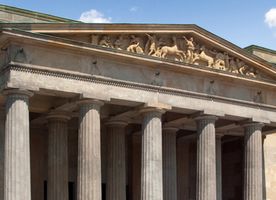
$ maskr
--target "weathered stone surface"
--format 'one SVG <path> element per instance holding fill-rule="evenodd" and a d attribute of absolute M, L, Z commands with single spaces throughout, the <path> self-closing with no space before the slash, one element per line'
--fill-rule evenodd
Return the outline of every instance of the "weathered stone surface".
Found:
<path fill-rule="evenodd" d="M 196 196 L 196 200 L 216 200 L 216 150 L 215 127 L 215 122 L 217 118 L 214 116 L 203 116 L 196 118 L 198 138 L 197 141 L 197 173 Z"/>
<path fill-rule="evenodd" d="M 31 93 L 27 91 L 11 90 L 6 92 L 7 96 L 6 103 L 5 145 L 5 165 L 4 172 L 5 170 L 4 181 L 4 200 L 31 200 L 31 181 L 30 162 L 29 121 L 29 96 L 31 96 Z"/>
<path fill-rule="evenodd" d="M 270 134 L 269 136 L 268 134 L 264 140 L 263 146 L 264 156 L 264 165 L 262 166 L 266 167 L 262 170 L 264 170 L 263 184 L 264 194 L 264 199 L 268 200 L 272 200 L 276 198 L 276 189 L 275 191 L 276 185 L 276 134 Z"/>
<path fill-rule="evenodd" d="M 177 174 L 176 153 L 176 132 L 179 130 L 176 128 L 163 128 L 162 138 L 163 156 L 163 191 L 164 195 L 163 196 L 164 200 L 177 200 Z"/>
<path fill-rule="evenodd" d="M 4 156 L 5 134 L 5 112 L 3 108 L 0 108 L 0 200 L 4 200 Z"/>
<path fill-rule="evenodd" d="M 217 197 L 216 195 L 217 200 L 222 200 L 222 151 L 222 146 L 221 139 L 223 136 L 224 135 L 217 134 L 216 137 L 216 183 Z"/>
<path fill-rule="evenodd" d="M 245 125 L 244 149 L 244 200 L 258 200 L 263 199 L 263 187 L 262 183 L 263 179 L 262 174 L 263 176 L 262 166 L 263 168 L 262 159 L 262 130 L 263 124 L 257 123 L 251 123 L 253 124 L 249 124 Z"/>
<path fill-rule="evenodd" d="M 146 200 L 163 200 L 163 185 L 162 162 L 162 129 L 161 118 L 162 112 L 159 110 L 146 111 L 148 112 L 143 113 L 142 136 L 142 172 L 141 177 L 142 175 L 141 186 L 141 199 Z"/>
<path fill-rule="evenodd" d="M 48 200 L 68 200 L 68 127 L 67 123 L 69 119 L 68 113 L 57 113 L 52 112 L 48 117 L 48 132 L 49 130 L 48 137 L 48 179 L 47 192 L 48 192 L 47 196 Z"/>
<path fill-rule="evenodd" d="M 85 101 L 80 103 L 79 129 L 78 164 L 78 189 L 77 200 L 85 200 L 90 199 L 97 200 L 101 200 L 102 196 L 101 183 L 101 164 L 100 137 L 101 139 L 100 130 L 100 113 L 99 113 L 102 102 L 98 101 Z"/>
<path fill-rule="evenodd" d="M 120 121 L 114 121 L 107 124 L 107 129 L 108 133 L 107 134 L 107 154 L 108 152 L 107 159 L 107 200 L 126 200 L 126 154 L 125 127 L 127 123 Z"/>

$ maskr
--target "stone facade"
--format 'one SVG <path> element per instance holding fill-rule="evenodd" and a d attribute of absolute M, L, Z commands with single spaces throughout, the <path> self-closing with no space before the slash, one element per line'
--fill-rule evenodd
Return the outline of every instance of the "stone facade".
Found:
<path fill-rule="evenodd" d="M 0 125 L 0 200 L 56 200 L 100 200 L 104 199 L 113 200 L 178 200 L 233 200 L 274 199 L 275 181 L 275 139 L 274 135 L 276 123 L 276 70 L 272 65 L 236 46 L 194 25 L 164 25 L 60 23 L 56 17 L 55 23 L 41 24 L 15 24 L 11 23 L 1 24 L 0 45 L 0 104 L 1 108 Z M 14 18 L 23 13 L 18 11 Z M 27 13 L 30 19 L 33 13 Z"/>

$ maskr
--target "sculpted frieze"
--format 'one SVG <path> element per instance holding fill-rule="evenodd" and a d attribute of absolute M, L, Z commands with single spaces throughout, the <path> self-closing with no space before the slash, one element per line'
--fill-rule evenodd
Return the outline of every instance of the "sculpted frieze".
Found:
<path fill-rule="evenodd" d="M 124 50 L 129 52 L 151 56 L 165 59 L 169 59 L 184 63 L 211 68 L 232 73 L 246 76 L 256 78 L 260 76 L 259 71 L 253 67 L 248 65 L 240 59 L 221 50 L 215 48 L 201 40 L 197 39 L 190 35 L 182 35 L 150 34 L 146 33 L 142 34 L 102 35 L 92 35 L 92 44 L 108 48 L 114 48 L 118 50 Z"/>

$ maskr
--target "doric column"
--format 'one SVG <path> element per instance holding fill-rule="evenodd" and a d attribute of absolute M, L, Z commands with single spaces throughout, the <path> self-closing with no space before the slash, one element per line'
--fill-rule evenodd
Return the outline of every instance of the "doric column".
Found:
<path fill-rule="evenodd" d="M 141 190 L 141 200 L 163 200 L 163 184 L 162 161 L 162 126 L 161 117 L 164 110 L 154 109 L 153 109 L 143 111 L 142 137 L 142 153 Z"/>
<path fill-rule="evenodd" d="M 5 141 L 4 143 L 5 137 L 4 138 L 5 133 L 5 113 L 4 109 L 0 108 L 0 200 L 3 200 L 4 198 L 4 149 Z"/>
<path fill-rule="evenodd" d="M 262 134 L 261 129 L 262 131 L 263 124 L 259 123 L 252 123 L 245 125 L 244 150 L 244 200 L 259 200 L 263 199 L 262 170 Z"/>
<path fill-rule="evenodd" d="M 221 134 L 216 134 L 216 178 L 217 176 L 216 182 L 217 198 L 217 200 L 222 200 L 222 156 L 221 151 L 222 147 L 221 138 L 224 136 Z"/>
<path fill-rule="evenodd" d="M 77 180 L 78 184 L 77 199 L 80 200 L 101 200 L 102 196 L 101 183 L 101 165 L 100 130 L 100 107 L 104 104 L 100 101 L 94 100 L 85 100 L 80 102 L 79 119 L 79 130 L 78 153 L 78 175 Z"/>
<path fill-rule="evenodd" d="M 49 114 L 47 118 L 48 120 L 48 181 L 47 190 L 48 194 L 47 196 L 48 200 L 68 200 L 68 130 L 67 123 L 69 119 L 68 113 L 62 113 L 54 112 Z"/>
<path fill-rule="evenodd" d="M 126 198 L 126 156 L 125 149 L 126 151 L 125 136 L 125 128 L 128 123 L 121 121 L 113 121 L 107 123 L 107 142 L 108 140 L 107 147 L 107 200 L 125 200 Z"/>
<path fill-rule="evenodd" d="M 30 167 L 30 150 L 29 117 L 29 97 L 33 94 L 29 91 L 15 90 L 9 90 L 4 92 L 7 96 L 6 103 L 5 143 L 5 165 L 4 172 L 5 170 L 4 181 L 4 200 L 31 200 L 31 185 L 30 174 L 31 176 Z"/>
<path fill-rule="evenodd" d="M 177 200 L 177 175 L 176 154 L 176 133 L 179 129 L 172 127 L 167 127 L 163 128 L 162 138 L 163 148 L 163 184 L 164 200 Z"/>
<path fill-rule="evenodd" d="M 196 118 L 197 126 L 197 131 L 198 135 L 197 140 L 197 169 L 196 200 L 216 200 L 216 150 L 215 127 L 215 122 L 217 118 L 214 116 L 201 116 Z"/>

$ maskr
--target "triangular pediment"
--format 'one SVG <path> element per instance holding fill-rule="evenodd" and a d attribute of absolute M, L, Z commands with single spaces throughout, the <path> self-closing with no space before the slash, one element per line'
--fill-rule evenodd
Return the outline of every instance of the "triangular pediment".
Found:
<path fill-rule="evenodd" d="M 128 62 L 130 58 L 135 62 L 136 58 L 140 60 L 146 58 L 147 62 L 157 62 L 167 63 L 171 66 L 175 63 L 184 67 L 189 66 L 191 70 L 201 69 L 205 71 L 216 72 L 236 77 L 259 80 L 276 83 L 276 70 L 267 62 L 253 55 L 233 44 L 195 25 L 164 25 L 106 24 L 63 24 L 1 24 L 2 30 L 19 31 L 18 29 L 24 30 L 19 35 L 28 34 L 28 38 L 45 38 L 47 43 L 58 41 L 72 47 L 72 44 L 78 48 L 85 46 L 96 52 L 114 56 L 121 60 L 124 54 Z"/>
<path fill-rule="evenodd" d="M 275 73 L 273 67 L 269 66 L 265 69 L 256 63 L 254 56 L 250 55 L 242 49 L 240 49 L 234 45 L 238 51 L 233 50 L 230 45 L 224 46 L 223 42 L 219 43 L 211 38 L 203 35 L 199 32 L 192 31 L 183 33 L 168 33 L 170 32 L 162 33 L 155 33 L 153 30 L 148 32 L 140 33 L 133 33 L 109 34 L 105 33 L 101 34 L 91 34 L 91 43 L 94 45 L 100 46 L 107 49 L 115 49 L 122 52 L 135 54 L 141 56 L 141 55 L 154 58 L 154 59 L 158 58 L 168 62 L 173 61 L 185 65 L 189 65 L 200 68 L 204 67 L 210 70 L 217 70 L 217 71 L 244 77 L 256 79 L 276 80 L 275 74 L 266 72 L 268 69 Z M 265 61 L 261 61 L 261 62 L 265 63 Z"/>

